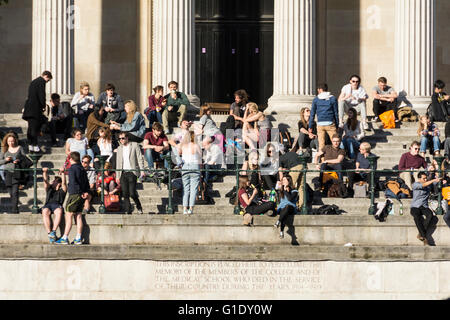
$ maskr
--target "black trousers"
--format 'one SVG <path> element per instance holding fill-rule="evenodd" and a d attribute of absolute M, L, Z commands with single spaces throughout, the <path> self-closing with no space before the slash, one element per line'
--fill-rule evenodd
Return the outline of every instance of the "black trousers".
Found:
<path fill-rule="evenodd" d="M 397 111 L 395 109 L 397 104 L 397 100 L 394 100 L 394 102 L 382 101 L 383 100 L 374 99 L 373 102 L 373 111 L 376 117 L 377 116 L 378 117 L 383 113 L 390 110 L 393 110 L 396 117 L 397 118 L 395 111 Z"/>
<path fill-rule="evenodd" d="M 298 145 L 299 147 L 304 149 L 309 148 L 318 150 L 318 139 L 310 139 L 309 136 L 300 131 L 298 141 Z"/>
<path fill-rule="evenodd" d="M 135 203 L 138 210 L 142 210 L 142 206 L 136 189 L 137 181 L 137 177 L 134 173 L 130 172 L 123 172 L 121 176 L 120 181 L 122 191 L 122 195 L 124 200 L 124 212 L 129 214 L 132 212 L 131 209 L 130 196 Z"/>
<path fill-rule="evenodd" d="M 368 173 L 363 173 L 365 174 L 353 172 L 349 172 L 347 173 L 349 180 L 349 187 L 353 189 L 353 187 L 354 183 L 358 182 L 363 181 L 369 184 L 370 184 L 370 174 Z"/>
<path fill-rule="evenodd" d="M 293 215 L 295 212 L 295 208 L 290 205 L 289 205 L 281 209 L 279 219 L 278 219 L 280 222 L 280 231 L 284 231 L 285 225 L 286 225 L 286 221 L 289 215 Z"/>
<path fill-rule="evenodd" d="M 27 119 L 28 125 L 27 136 L 28 144 L 32 146 L 38 146 L 38 137 L 40 133 L 40 129 L 43 124 L 44 123 L 40 120 L 36 119 Z"/>
<path fill-rule="evenodd" d="M 19 213 L 18 203 L 19 201 L 19 184 L 17 183 L 15 183 L 7 187 L 8 193 L 10 194 L 11 202 L 11 213 Z"/>
<path fill-rule="evenodd" d="M 52 142 L 56 142 L 56 134 L 59 133 L 63 133 L 64 135 L 64 140 L 66 140 L 70 138 L 72 129 L 72 117 L 67 117 L 62 120 L 53 120 L 49 122 L 49 125 Z"/>
<path fill-rule="evenodd" d="M 427 239 L 430 234 L 429 235 L 429 230 L 434 216 L 432 211 L 428 208 L 422 207 L 418 208 L 411 208 L 411 214 L 414 218 L 414 220 L 420 235 L 424 238 Z M 424 216 L 425 214 L 425 218 L 424 220 Z"/>
<path fill-rule="evenodd" d="M 252 215 L 256 215 L 263 214 L 269 211 L 275 212 L 275 203 L 273 202 L 266 202 L 259 205 L 255 204 L 252 204 L 246 208 L 245 212 L 248 213 Z"/>
<path fill-rule="evenodd" d="M 277 172 L 275 175 L 262 175 L 262 178 L 264 182 L 264 186 L 266 190 L 270 190 L 275 189 L 277 181 L 279 176 Z"/>
<path fill-rule="evenodd" d="M 144 139 L 136 136 L 130 133 L 128 133 L 128 137 L 130 142 L 134 142 L 139 143 L 143 142 Z"/>

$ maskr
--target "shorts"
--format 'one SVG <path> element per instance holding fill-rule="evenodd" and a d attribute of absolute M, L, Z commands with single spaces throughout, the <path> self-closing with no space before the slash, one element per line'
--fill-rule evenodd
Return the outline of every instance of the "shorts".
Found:
<path fill-rule="evenodd" d="M 64 212 L 63 206 L 57 203 L 50 203 L 48 204 L 43 207 L 42 206 L 42 210 L 44 209 L 48 209 L 53 213 L 58 209 L 63 209 Z"/>
<path fill-rule="evenodd" d="M 78 194 L 72 194 L 74 195 L 69 195 L 69 196 L 66 207 L 66 212 L 74 213 L 78 213 L 82 212 L 84 206 L 84 202 L 85 200 Z"/>

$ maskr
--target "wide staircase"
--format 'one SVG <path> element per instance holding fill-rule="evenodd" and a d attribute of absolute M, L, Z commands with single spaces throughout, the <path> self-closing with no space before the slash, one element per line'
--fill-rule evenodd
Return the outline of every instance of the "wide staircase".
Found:
<path fill-rule="evenodd" d="M 98 214 L 99 204 L 98 200 L 93 203 L 93 213 L 84 217 L 86 227 L 83 235 L 85 242 L 94 245 L 126 245 L 187 246 L 192 249 L 191 245 L 216 246 L 253 246 L 262 245 L 281 246 L 289 244 L 303 246 L 422 246 L 421 242 L 416 238 L 417 230 L 409 211 L 410 199 L 403 200 L 404 216 L 398 214 L 399 204 L 395 204 L 395 214 L 388 217 L 386 222 L 380 223 L 368 214 L 371 199 L 351 198 L 343 199 L 322 197 L 316 191 L 313 206 L 313 211 L 324 204 L 337 204 L 343 213 L 336 216 L 302 215 L 291 217 L 283 240 L 278 237 L 278 231 L 273 226 L 276 218 L 265 216 L 255 216 L 254 227 L 242 226 L 242 217 L 233 213 L 234 209 L 225 195 L 236 183 L 235 175 L 231 172 L 214 184 L 210 194 L 215 202 L 211 205 L 196 205 L 193 216 L 182 215 L 181 192 L 175 191 L 173 195 L 175 215 L 165 214 L 168 201 L 168 189 L 164 183 L 160 188 L 154 183 L 138 184 L 138 190 L 145 214 Z M 44 244 L 48 242 L 40 215 L 31 213 L 33 202 L 33 187 L 20 192 L 20 215 L 6 214 L 0 215 L 0 244 Z M 417 123 L 402 123 L 398 129 L 386 130 L 380 128 L 381 123 L 371 123 L 371 130 L 366 132 L 365 140 L 371 143 L 374 153 L 379 156 L 378 169 L 392 169 L 398 164 L 401 154 L 408 151 L 410 143 L 417 138 Z M 39 137 L 45 147 L 44 153 L 38 163 L 38 167 L 61 168 L 66 158 L 63 147 L 51 148 L 49 137 Z M 27 124 L 18 113 L 0 116 L 0 126 L 17 132 L 26 151 L 26 132 Z M 441 216 L 433 237 L 438 246 L 450 246 L 450 233 Z M 296 136 L 298 118 L 273 115 L 273 127 L 288 126 L 292 135 Z M 0 190 L 0 212 L 8 213 L 9 195 L 3 186 Z M 38 179 L 38 206 L 42 206 L 45 199 L 45 191 L 40 173 Z M 307 182 L 312 186 L 312 180 L 319 173 L 307 173 Z M 213 119 L 218 123 L 225 121 L 226 116 L 216 114 Z M 376 201 L 385 201 L 384 193 L 376 194 Z M 444 123 L 439 123 L 440 128 L 444 133 Z M 308 169 L 315 170 L 315 166 L 310 164 Z M 75 230 L 73 230 L 69 238 L 73 238 Z M 221 250 L 221 255 L 227 253 Z M 182 255 L 183 249 L 178 254 Z"/>

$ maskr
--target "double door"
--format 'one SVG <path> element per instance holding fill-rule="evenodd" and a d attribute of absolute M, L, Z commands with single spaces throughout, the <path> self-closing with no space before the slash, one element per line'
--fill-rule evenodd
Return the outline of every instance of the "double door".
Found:
<path fill-rule="evenodd" d="M 245 89 L 249 94 L 250 100 L 259 104 L 265 104 L 273 92 L 273 56 L 274 52 L 273 27 L 273 1 L 265 0 L 238 1 L 230 0 L 197 0 L 196 15 L 196 91 L 202 102 L 218 102 L 231 103 L 234 99 L 233 93 L 239 89 Z"/>

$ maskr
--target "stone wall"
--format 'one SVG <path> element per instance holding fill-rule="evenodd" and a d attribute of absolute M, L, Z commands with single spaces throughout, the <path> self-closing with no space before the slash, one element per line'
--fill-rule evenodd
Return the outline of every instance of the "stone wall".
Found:
<path fill-rule="evenodd" d="M 133 260 L 121 261 L 91 260 L 63 261 L 15 260 L 1 260 L 0 265 L 0 299 L 187 299 L 191 300 L 220 299 L 250 299 L 254 300 L 275 299 L 443 299 L 450 297 L 450 262 L 334 262 L 330 261 L 318 262 L 285 262 L 193 261 L 174 262 Z"/>
<path fill-rule="evenodd" d="M 0 7 L 0 102 L 0 113 L 17 113 L 21 112 L 25 102 L 31 77 L 32 67 L 32 0 L 14 0 Z"/>

